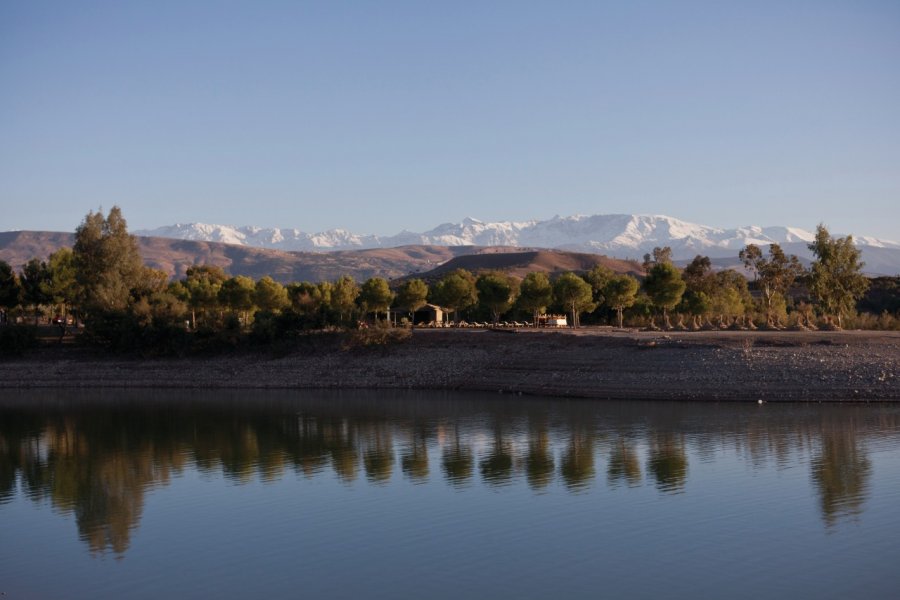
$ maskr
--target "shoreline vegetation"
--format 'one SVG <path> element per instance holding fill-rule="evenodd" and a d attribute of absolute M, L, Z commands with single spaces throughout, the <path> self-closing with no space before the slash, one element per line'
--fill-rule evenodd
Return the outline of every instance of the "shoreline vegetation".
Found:
<path fill-rule="evenodd" d="M 178 282 L 144 264 L 119 208 L 114 206 L 107 216 L 90 211 L 76 231 L 74 247 L 61 249 L 43 261 L 34 257 L 18 272 L 0 260 L 0 375 L 0 388 L 55 387 L 248 388 L 369 388 L 497 391 L 503 393 L 614 399 L 746 401 L 900 401 L 900 277 L 874 283 L 862 274 L 863 263 L 851 237 L 834 239 L 821 224 L 810 247 L 817 258 L 808 269 L 773 243 L 766 252 L 751 243 L 739 253 L 747 272 L 714 269 L 708 257 L 698 256 L 682 270 L 673 263 L 670 248 L 657 248 L 645 257 L 639 276 L 616 272 L 600 264 L 585 272 L 529 272 L 521 279 L 501 270 L 455 271 L 390 281 L 374 276 L 359 284 L 347 274 L 334 281 L 280 283 L 267 276 L 256 281 L 206 265 L 192 265 Z M 436 328 L 411 327 L 414 322 L 430 320 Z M 540 324 L 568 325 L 572 328 L 533 327 Z M 875 329 L 880 331 L 845 331 L 843 327 Z"/>
<path fill-rule="evenodd" d="M 495 392 L 504 394 L 623 400 L 852 402 L 900 401 L 900 332 L 868 331 L 753 332 L 737 331 L 660 333 L 600 327 L 558 330 L 516 330 L 516 335 L 504 335 L 488 329 L 417 329 L 391 343 L 367 345 L 354 338 L 354 332 L 311 332 L 288 352 L 237 351 L 218 356 L 175 358 L 143 358 L 113 355 L 83 346 L 47 345 L 19 359 L 0 362 L 0 389 L 55 388 L 355 389 L 422 389 Z"/>

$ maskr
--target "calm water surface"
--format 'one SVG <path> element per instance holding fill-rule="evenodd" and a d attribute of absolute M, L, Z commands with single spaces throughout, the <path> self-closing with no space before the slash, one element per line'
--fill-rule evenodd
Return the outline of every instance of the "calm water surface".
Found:
<path fill-rule="evenodd" d="M 214 598 L 307 597 L 348 598 L 575 598 L 580 597 L 897 598 L 900 590 L 900 406 L 748 405 L 617 403 L 416 392 L 61 392 L 31 391 L 0 394 L 0 591 L 8 598 Z"/>

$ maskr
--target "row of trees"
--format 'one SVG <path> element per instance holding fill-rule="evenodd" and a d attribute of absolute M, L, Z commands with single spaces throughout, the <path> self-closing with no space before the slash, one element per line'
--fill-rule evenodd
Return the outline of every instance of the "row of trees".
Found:
<path fill-rule="evenodd" d="M 621 328 L 627 309 L 633 317 L 652 324 L 657 316 L 665 327 L 673 327 L 669 313 L 678 313 L 678 327 L 712 326 L 710 318 L 718 317 L 720 327 L 760 313 L 768 325 L 777 327 L 786 315 L 791 291 L 801 280 L 823 313 L 836 317 L 839 327 L 869 283 L 861 273 L 862 264 L 851 237 L 835 239 L 820 224 L 810 248 L 817 257 L 808 273 L 795 256 L 787 256 L 777 244 L 770 245 L 767 254 L 753 244 L 739 252 L 759 291 L 759 300 L 752 298 L 746 277 L 732 270 L 714 272 L 708 257 L 698 256 L 681 271 L 672 262 L 670 248 L 658 248 L 644 258 L 644 281 L 598 266 L 584 274 L 564 273 L 552 279 L 545 273 L 533 272 L 520 279 L 495 270 L 476 275 L 460 268 L 430 283 L 415 278 L 392 284 L 376 276 L 359 284 L 348 275 L 331 282 L 281 284 L 266 276 L 256 281 L 244 276 L 229 277 L 221 268 L 204 265 L 190 267 L 182 280 L 170 281 L 166 273 L 143 265 L 134 237 L 128 234 L 126 222 L 117 206 L 106 215 L 90 212 L 76 230 L 74 248 L 57 250 L 45 262 L 35 258 L 23 266 L 20 277 L 5 263 L 0 262 L 0 309 L 28 307 L 37 321 L 41 306 L 55 306 L 54 312 L 66 316 L 72 311 L 89 326 L 112 315 L 123 315 L 141 327 L 190 325 L 190 329 L 256 326 L 283 326 L 286 319 L 297 329 L 352 325 L 370 316 L 377 319 L 391 309 L 411 315 L 429 301 L 453 312 L 456 322 L 462 313 L 496 323 L 507 314 L 528 315 L 534 320 L 548 309 L 568 313 L 572 326 L 579 326 L 583 314 L 602 320 L 613 316 Z"/>
<path fill-rule="evenodd" d="M 39 317 L 41 307 L 50 304 L 63 306 L 71 295 L 72 278 L 71 262 L 72 252 L 68 249 L 62 249 L 50 255 L 48 262 L 34 258 L 24 265 L 19 277 L 8 263 L 0 260 L 0 323 L 6 321 L 9 310 L 20 306 L 33 310 L 34 319 Z"/>
<path fill-rule="evenodd" d="M 828 319 L 837 318 L 837 328 L 843 327 L 843 319 L 854 312 L 858 301 L 869 287 L 869 279 L 863 275 L 860 254 L 851 237 L 833 238 L 823 225 L 818 225 L 814 239 L 808 246 L 815 258 L 808 272 L 795 255 L 786 255 L 778 243 L 771 243 L 766 254 L 757 245 L 749 244 L 739 252 L 739 258 L 753 277 L 753 284 L 759 292 L 760 300 L 756 302 L 750 292 L 746 277 L 732 270 L 713 271 L 709 257 L 697 256 L 682 272 L 673 266 L 670 248 L 656 248 L 652 255 L 645 255 L 644 267 L 647 273 L 643 286 L 654 305 L 661 309 L 665 325 L 670 326 L 667 311 L 672 310 L 694 317 L 693 327 L 697 327 L 699 320 L 712 314 L 720 315 L 720 327 L 726 318 L 736 320 L 756 312 L 762 313 L 767 327 L 778 328 L 786 315 L 791 291 L 801 287 L 801 294 L 807 301 L 817 303 L 823 315 Z M 812 305 L 803 301 L 798 308 L 809 324 Z"/>
<path fill-rule="evenodd" d="M 299 282 L 284 286 L 267 276 L 256 281 L 244 276 L 228 277 L 220 267 L 202 265 L 189 268 L 184 279 L 170 282 L 165 272 L 143 266 L 134 237 L 128 234 L 125 220 L 117 206 L 106 215 L 90 212 L 76 231 L 74 248 L 57 250 L 47 261 L 31 259 L 18 278 L 9 265 L 0 262 L 0 306 L 6 310 L 22 305 L 33 308 L 36 322 L 41 306 L 52 305 L 64 318 L 72 311 L 89 324 L 107 315 L 126 313 L 140 324 L 189 322 L 193 329 L 200 324 L 211 327 L 222 326 L 229 317 L 236 317 L 241 324 L 249 324 L 257 312 L 269 315 L 293 312 L 311 326 L 348 325 L 369 314 L 377 318 L 393 307 L 410 315 L 430 301 L 452 311 L 458 321 L 460 311 L 475 309 L 488 313 L 494 323 L 514 308 L 531 314 L 534 319 L 549 307 L 568 310 L 577 325 L 580 314 L 604 304 L 620 312 L 632 304 L 638 289 L 638 280 L 628 276 L 618 276 L 599 266 L 583 277 L 567 272 L 552 282 L 545 273 L 530 273 L 521 281 L 498 271 L 477 275 L 461 269 L 450 273 L 429 287 L 422 279 L 409 279 L 392 289 L 388 281 L 375 276 L 359 284 L 348 275 L 331 282 Z"/>

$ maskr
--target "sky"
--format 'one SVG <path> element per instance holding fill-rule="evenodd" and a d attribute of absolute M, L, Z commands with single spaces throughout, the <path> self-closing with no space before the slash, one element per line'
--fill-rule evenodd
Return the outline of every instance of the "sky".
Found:
<path fill-rule="evenodd" d="M 189 222 L 297 228 L 310 233 L 335 228 L 382 235 L 430 229 L 440 223 L 472 217 L 487 221 L 545 219 L 557 215 L 622 213 L 663 214 L 711 226 L 788 225 L 812 229 L 822 221 L 833 231 L 900 240 L 900 3 L 895 0 L 664 1 L 352 2 L 154 0 L 143 2 L 0 0 L 0 230 L 74 230 L 88 211 L 120 206 L 132 230 Z"/>

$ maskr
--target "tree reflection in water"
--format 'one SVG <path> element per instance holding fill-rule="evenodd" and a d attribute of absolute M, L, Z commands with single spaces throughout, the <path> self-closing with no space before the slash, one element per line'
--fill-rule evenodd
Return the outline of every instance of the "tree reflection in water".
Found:
<path fill-rule="evenodd" d="M 460 434 L 459 424 L 455 424 L 453 436 L 450 442 L 444 446 L 442 457 L 442 465 L 444 473 L 449 483 L 459 486 L 464 484 L 471 480 L 474 460 L 471 448 L 463 443 Z"/>
<path fill-rule="evenodd" d="M 488 484 L 496 486 L 508 483 L 512 480 L 513 470 L 513 457 L 508 440 L 504 439 L 503 422 L 496 419 L 493 424 L 493 443 L 480 463 L 479 467 L 483 480 Z"/>
<path fill-rule="evenodd" d="M 560 473 L 567 487 L 574 491 L 582 490 L 588 487 L 593 479 L 595 473 L 594 462 L 594 436 L 592 430 L 579 425 L 573 425 L 573 429 L 570 435 L 567 447 L 562 457 L 560 467 Z"/>
<path fill-rule="evenodd" d="M 339 478 L 345 482 L 351 482 L 356 479 L 358 470 L 358 454 L 352 428 L 345 426 L 347 423 L 334 421 L 329 422 L 326 431 L 326 440 L 332 467 Z"/>
<path fill-rule="evenodd" d="M 370 425 L 367 435 L 364 436 L 366 440 L 366 449 L 363 455 L 363 460 L 367 477 L 372 483 L 385 483 L 391 478 L 394 462 L 393 444 L 389 425 L 385 423 L 375 423 Z"/>
<path fill-rule="evenodd" d="M 651 435 L 649 454 L 647 465 L 648 472 L 654 476 L 658 489 L 668 493 L 680 492 L 686 483 L 688 468 L 688 461 L 684 445 L 679 435 L 669 432 L 663 432 Z"/>
<path fill-rule="evenodd" d="M 429 427 L 428 422 L 417 418 L 411 425 L 409 435 L 409 441 L 402 453 L 401 460 L 401 469 L 406 476 L 415 482 L 420 483 L 426 482 L 430 473 L 428 451 L 429 439 L 433 437 L 433 429 Z"/>
<path fill-rule="evenodd" d="M 633 441 L 621 436 L 617 442 L 613 443 L 610 453 L 607 475 L 610 485 L 616 485 L 623 482 L 630 486 L 637 486 L 641 484 L 642 476 L 639 459 L 636 451 L 633 446 Z"/>
<path fill-rule="evenodd" d="M 294 423 L 288 421 L 285 425 L 285 434 L 288 439 L 286 450 L 295 468 L 309 478 L 319 474 L 327 468 L 329 460 L 329 453 L 322 424 L 315 416 L 300 414 Z"/>
<path fill-rule="evenodd" d="M 737 456 L 755 469 L 784 466 L 791 455 L 810 458 L 812 484 L 818 495 L 822 518 L 829 527 L 843 518 L 860 518 L 869 492 L 872 467 L 866 451 L 866 437 L 884 431 L 900 431 L 899 410 L 851 406 L 825 413 L 813 408 L 790 412 L 735 407 L 725 415 L 697 406 L 671 406 L 652 414 L 647 404 L 579 404 L 576 411 L 552 402 L 522 400 L 515 405 L 458 399 L 428 404 L 395 402 L 375 415 L 369 408 L 380 399 L 371 396 L 356 402 L 280 400 L 276 402 L 220 401 L 191 402 L 187 397 L 175 397 L 169 402 L 127 396 L 114 402 L 59 403 L 51 393 L 47 401 L 0 405 L 0 505 L 21 494 L 37 502 L 48 500 L 56 510 L 73 515 L 81 538 L 93 552 L 124 553 L 140 520 L 146 491 L 169 482 L 172 476 L 187 469 L 220 474 L 240 485 L 257 480 L 276 481 L 293 474 L 305 478 L 330 476 L 347 483 L 357 480 L 361 468 L 369 484 L 394 485 L 393 473 L 398 464 L 406 480 L 420 484 L 441 478 L 452 486 L 465 488 L 479 481 L 489 486 L 510 486 L 521 480 L 535 491 L 548 490 L 557 472 L 567 492 L 585 491 L 595 482 L 599 443 L 608 451 L 605 480 L 609 486 L 642 486 L 641 453 L 646 455 L 646 473 L 661 493 L 685 492 L 691 455 L 708 462 L 723 454 Z M 442 472 L 435 477 L 428 465 L 438 455 Z"/>
<path fill-rule="evenodd" d="M 821 447 L 811 464 L 812 478 L 818 491 L 822 516 L 827 525 L 832 526 L 842 517 L 855 518 L 862 514 L 871 475 L 871 465 L 864 448 L 858 439 L 857 429 L 833 422 L 825 422 L 821 431 Z"/>
<path fill-rule="evenodd" d="M 542 415 L 532 420 L 529 433 L 528 448 L 525 463 L 527 480 L 532 489 L 539 490 L 545 488 L 552 480 L 554 472 L 554 460 L 546 418 Z"/>

